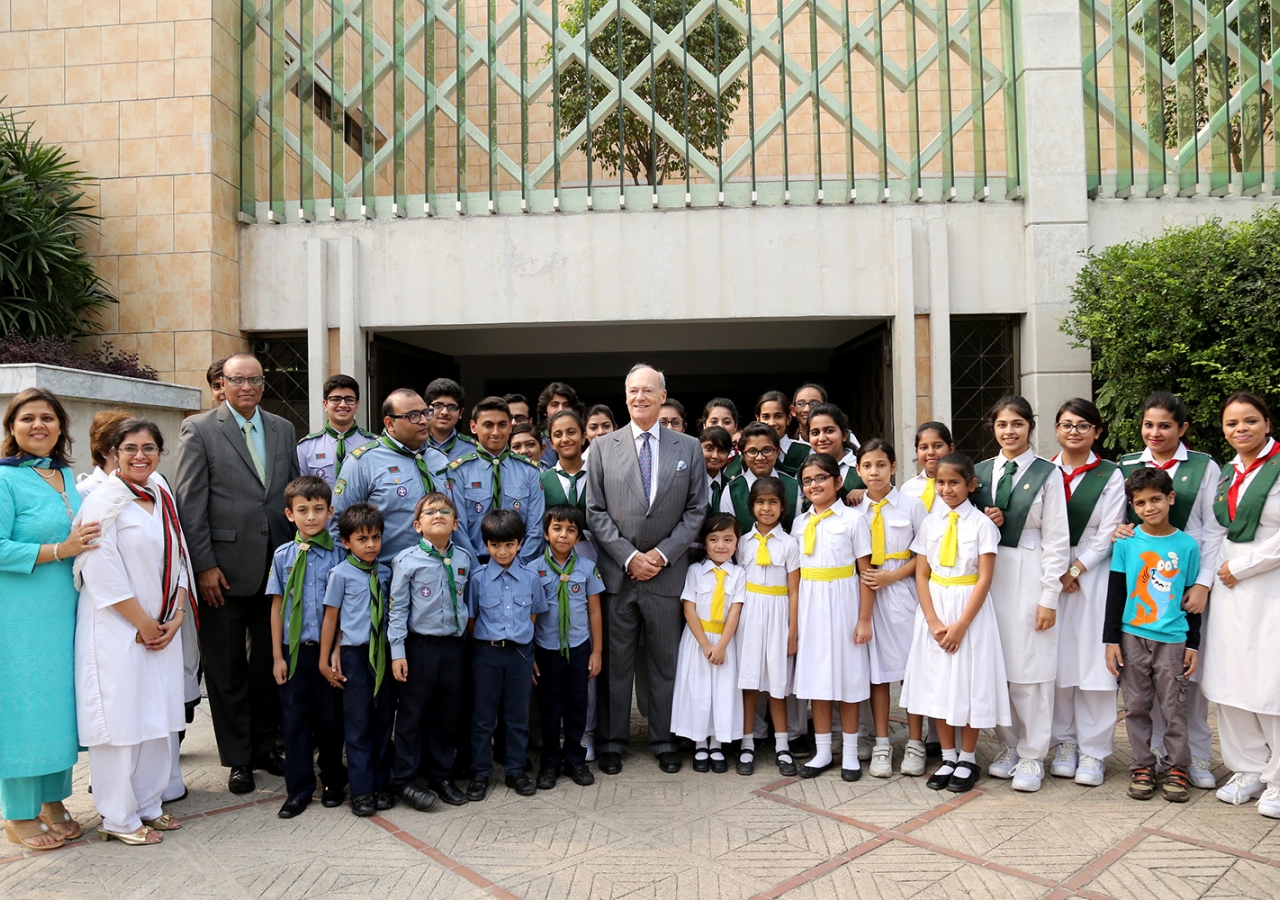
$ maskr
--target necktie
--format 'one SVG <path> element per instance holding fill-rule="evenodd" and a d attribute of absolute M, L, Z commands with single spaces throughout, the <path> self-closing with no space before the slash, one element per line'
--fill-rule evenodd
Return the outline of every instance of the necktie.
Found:
<path fill-rule="evenodd" d="M 652 482 L 652 453 L 650 444 L 651 434 L 645 431 L 642 435 L 642 445 L 638 457 L 643 492 L 646 503 L 650 502 Z"/>
<path fill-rule="evenodd" d="M 708 516 L 720 511 L 720 508 L 724 485 L 719 476 L 718 477 L 709 484 L 710 500 L 708 510 Z"/>
<path fill-rule="evenodd" d="M 872 503 L 871 540 L 872 546 L 871 563 L 875 566 L 883 566 L 885 561 L 886 545 L 886 535 L 884 519 L 882 513 L 882 508 L 889 502 L 887 497 L 878 503 Z"/>
<path fill-rule="evenodd" d="M 435 492 L 434 483 L 430 472 L 420 452 L 411 451 L 395 443 L 385 432 L 379 440 L 384 446 L 401 455 L 413 458 L 422 483 L 424 495 Z"/>
<path fill-rule="evenodd" d="M 958 550 L 958 520 L 961 514 L 952 510 L 948 515 L 948 524 L 940 547 L 939 562 L 942 566 L 952 567 L 957 564 Z"/>
<path fill-rule="evenodd" d="M 250 456 L 258 476 L 263 485 L 266 486 L 266 473 L 264 463 L 257 449 L 256 444 L 252 437 L 255 427 L 254 423 L 250 421 L 246 421 L 241 428 L 244 435 Z"/>
<path fill-rule="evenodd" d="M 386 645 L 383 634 L 383 620 L 386 609 L 386 601 L 378 576 L 378 564 L 376 560 L 370 563 L 363 562 L 352 554 L 348 554 L 347 561 L 358 570 L 369 573 L 370 607 L 370 622 L 369 661 L 375 676 L 375 695 L 379 692 L 386 668 Z"/>
<path fill-rule="evenodd" d="M 558 577 L 557 597 L 558 611 L 558 628 L 560 652 L 567 661 L 570 657 L 569 633 L 570 629 L 570 577 L 575 570 L 577 559 L 576 553 L 571 553 L 568 562 L 562 569 L 557 563 L 549 549 L 544 554 L 544 559 L 550 568 Z"/>
<path fill-rule="evenodd" d="M 353 428 L 345 433 L 339 433 L 331 425 L 326 425 L 325 429 L 325 433 L 336 439 L 336 466 L 340 467 L 345 458 L 346 452 L 345 441 L 346 437 L 351 436 L 358 433 L 357 429 Z"/>
<path fill-rule="evenodd" d="M 492 475 L 491 479 L 492 495 L 492 508 L 496 510 L 502 508 L 502 485 L 501 464 L 509 455 L 509 451 L 505 450 L 497 456 L 493 456 L 483 449 L 479 449 L 478 454 L 480 458 L 492 464 Z"/>
<path fill-rule="evenodd" d="M 936 480 L 933 478 L 926 478 L 925 482 L 925 486 L 921 496 L 921 500 L 927 511 L 931 511 L 936 495 Z"/>
<path fill-rule="evenodd" d="M 1010 502 L 1013 488 L 1013 482 L 1018 466 L 1016 460 L 1007 460 L 1004 465 L 1004 473 L 996 492 L 995 506 L 1002 510 L 1007 510 Z"/>
<path fill-rule="evenodd" d="M 811 515 L 804 527 L 803 538 L 804 544 L 803 549 L 805 555 L 813 555 L 816 545 L 817 526 L 820 521 L 834 514 L 834 506 L 819 514 Z"/>
<path fill-rule="evenodd" d="M 1066 500 L 1070 501 L 1072 494 L 1072 482 L 1078 476 L 1082 476 L 1100 465 L 1101 459 L 1095 459 L 1092 463 L 1088 463 L 1075 469 L 1069 473 L 1065 471 L 1063 473 Z"/>
<path fill-rule="evenodd" d="M 772 565 L 771 555 L 767 544 L 768 536 L 756 532 L 751 536 L 759 542 L 756 553 L 756 565 L 761 566 L 767 566 Z"/>
<path fill-rule="evenodd" d="M 455 633 L 460 635 L 462 631 L 458 610 L 458 592 L 452 562 L 451 553 L 447 556 L 443 554 L 432 545 L 425 541 L 420 539 L 419 544 L 420 548 L 430 556 L 440 561 L 446 573 L 452 605 Z M 452 545 L 445 549 L 452 551 Z"/>
<path fill-rule="evenodd" d="M 566 494 L 569 504 L 577 506 L 578 502 L 578 494 L 576 486 L 577 481 L 584 473 L 581 471 L 575 474 L 566 473 L 563 469 L 557 469 L 557 475 L 569 481 L 569 488 Z"/>
<path fill-rule="evenodd" d="M 716 585 L 712 597 L 709 621 L 716 623 L 723 623 L 725 619 L 726 600 L 725 581 L 728 574 L 725 570 L 717 566 L 713 570 L 716 580 Z"/>
<path fill-rule="evenodd" d="M 295 534 L 294 541 L 298 548 L 298 553 L 284 589 L 284 605 L 281 618 L 288 622 L 289 630 L 289 647 L 290 655 L 288 677 L 292 678 L 296 668 L 303 624 L 303 596 L 310 548 L 315 545 L 331 551 L 334 547 L 331 535 L 327 530 L 323 530 L 309 538 L 303 538 L 300 533 Z"/>
<path fill-rule="evenodd" d="M 1229 519 L 1233 521 L 1236 513 L 1239 492 L 1246 478 L 1265 463 L 1280 450 L 1280 442 L 1272 446 L 1271 452 L 1260 456 L 1244 470 L 1236 468 L 1234 480 L 1228 490 L 1227 500 Z"/>

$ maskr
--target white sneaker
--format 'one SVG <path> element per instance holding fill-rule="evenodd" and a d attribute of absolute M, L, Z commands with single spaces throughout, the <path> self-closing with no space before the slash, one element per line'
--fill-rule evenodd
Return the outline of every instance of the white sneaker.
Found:
<path fill-rule="evenodd" d="M 904 756 L 899 770 L 903 775 L 914 776 L 920 776 L 924 774 L 926 766 L 926 752 L 924 748 L 908 744 L 904 752 Z"/>
<path fill-rule="evenodd" d="M 1280 819 L 1280 788 L 1272 787 L 1268 787 L 1262 795 L 1257 804 L 1257 807 L 1261 815 L 1271 818 Z"/>
<path fill-rule="evenodd" d="M 1044 769 L 1041 761 L 1033 759 L 1020 759 L 1013 774 L 1012 783 L 1012 788 L 1017 791 L 1030 792 L 1038 791 L 1042 785 Z"/>
<path fill-rule="evenodd" d="M 991 763 L 988 768 L 988 775 L 1005 780 L 1011 778 L 1020 761 L 1015 749 L 1008 747 L 1004 747 Z"/>
<path fill-rule="evenodd" d="M 1087 786 L 1097 786 L 1103 784 L 1105 777 L 1105 761 L 1080 752 L 1074 778 L 1075 783 Z"/>
<path fill-rule="evenodd" d="M 1212 770 L 1209 760 L 1193 756 L 1189 774 L 1189 781 L 1194 787 L 1206 790 L 1214 789 L 1217 785 L 1217 780 Z"/>
<path fill-rule="evenodd" d="M 873 747 L 870 761 L 869 772 L 871 776 L 879 778 L 889 778 L 892 774 L 892 750 L 891 746 L 878 745 Z"/>
<path fill-rule="evenodd" d="M 586 762 L 593 762 L 596 758 L 596 753 L 594 743 L 594 736 L 593 732 L 584 732 L 581 742 L 586 751 L 585 758 Z"/>
<path fill-rule="evenodd" d="M 1241 772 L 1232 774 L 1230 778 L 1216 793 L 1217 798 L 1221 801 L 1235 805 L 1242 805 L 1258 798 L 1267 789 L 1258 774 Z"/>
<path fill-rule="evenodd" d="M 859 736 L 858 741 L 858 760 L 865 761 L 872 759 L 875 742 L 873 737 L 867 736 Z"/>
<path fill-rule="evenodd" d="M 1076 775 L 1079 758 L 1078 747 L 1074 742 L 1064 741 L 1057 746 L 1050 767 L 1050 774 L 1055 777 L 1064 778 L 1072 778 Z"/>

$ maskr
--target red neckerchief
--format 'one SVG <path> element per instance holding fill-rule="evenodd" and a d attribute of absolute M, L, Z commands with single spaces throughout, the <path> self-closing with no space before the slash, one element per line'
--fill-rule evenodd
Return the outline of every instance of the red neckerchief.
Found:
<path fill-rule="evenodd" d="M 158 497 L 126 480 L 117 470 L 114 474 L 136 498 L 158 503 L 161 508 L 164 530 L 164 564 L 162 579 L 166 595 L 159 622 L 163 623 L 171 620 L 176 610 L 179 576 L 186 562 L 180 537 L 180 526 L 174 500 L 163 487 L 155 486 Z M 191 605 L 193 614 L 195 604 Z"/>
<path fill-rule="evenodd" d="M 1070 473 L 1063 471 L 1064 484 L 1066 499 L 1069 503 L 1072 493 L 1071 482 L 1078 476 L 1082 475 L 1098 467 L 1102 459 L 1098 458 L 1092 462 L 1085 464 L 1075 469 Z"/>
<path fill-rule="evenodd" d="M 1229 519 L 1233 521 L 1236 514 L 1238 496 L 1239 491 L 1247 477 L 1280 451 L 1280 442 L 1274 442 L 1269 453 L 1257 457 L 1244 471 L 1236 470 L 1235 477 L 1228 491 L 1227 500 Z"/>

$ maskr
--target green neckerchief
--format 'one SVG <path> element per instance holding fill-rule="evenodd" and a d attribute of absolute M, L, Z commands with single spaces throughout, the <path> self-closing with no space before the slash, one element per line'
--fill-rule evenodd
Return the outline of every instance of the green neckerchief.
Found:
<path fill-rule="evenodd" d="M 549 548 L 544 551 L 544 559 L 553 572 L 559 576 L 557 591 L 558 611 L 558 624 L 560 651 L 567 661 L 570 657 L 569 635 L 570 631 L 570 577 L 574 572 L 578 556 L 572 551 L 565 567 L 561 568 Z"/>
<path fill-rule="evenodd" d="M 459 618 L 458 605 L 458 594 L 453 566 L 452 553 L 447 556 L 439 551 L 430 543 L 420 538 L 419 543 L 420 548 L 430 556 L 440 561 L 445 570 L 449 587 L 449 591 L 452 604 L 455 632 L 461 635 L 462 629 Z M 452 551 L 452 544 L 445 549 Z"/>
<path fill-rule="evenodd" d="M 1207 454 L 1188 450 L 1186 459 L 1179 462 L 1173 488 L 1177 495 L 1176 501 L 1170 509 L 1169 523 L 1180 530 L 1185 530 L 1195 505 L 1205 472 L 1212 458 Z M 1141 460 L 1141 452 L 1122 456 L 1118 462 L 1125 478 L 1138 468 L 1148 465 Z M 1129 504 L 1129 521 L 1136 526 L 1142 522 Z"/>
<path fill-rule="evenodd" d="M 1023 477 L 1015 484 L 1009 502 L 1008 509 L 1004 511 L 1004 525 L 1000 526 L 1001 538 L 999 545 L 1012 548 L 1018 546 L 1031 507 L 1040 489 L 1052 474 L 1060 471 L 1057 466 L 1037 456 L 1029 465 Z M 994 506 L 991 489 L 995 461 L 994 457 L 978 464 L 974 469 L 980 484 L 974 499 L 974 505 L 980 510 Z"/>
<path fill-rule="evenodd" d="M 310 548 L 314 545 L 332 551 L 334 547 L 332 536 L 327 530 L 322 530 L 314 536 L 304 539 L 299 532 L 295 534 L 294 542 L 297 546 L 299 551 L 284 588 L 284 606 L 281 618 L 289 624 L 289 648 L 290 654 L 288 678 L 292 678 L 296 668 L 303 624 L 303 594 Z"/>
<path fill-rule="evenodd" d="M 1119 468 L 1116 464 L 1102 459 L 1096 467 L 1085 473 L 1079 484 L 1073 491 L 1067 505 L 1070 541 L 1070 547 L 1077 547 L 1082 535 L 1111 476 Z"/>
<path fill-rule="evenodd" d="M 375 675 L 375 686 L 374 695 L 378 693 L 385 674 L 387 649 L 383 631 L 383 619 L 387 609 L 386 600 L 379 579 L 378 562 L 366 563 L 359 559 L 353 553 L 348 553 L 346 560 L 354 567 L 363 572 L 369 573 L 370 607 L 371 628 L 369 646 L 369 661 Z"/>
<path fill-rule="evenodd" d="M 491 481 L 493 509 L 497 510 L 502 508 L 502 490 L 501 463 L 511 455 L 510 451 L 505 449 L 495 457 L 482 447 L 477 446 L 477 458 L 492 463 L 492 477 Z"/>
<path fill-rule="evenodd" d="M 330 424 L 326 423 L 324 433 L 336 439 L 336 465 L 340 467 L 345 458 L 346 452 L 346 446 L 345 442 L 348 437 L 361 436 L 359 427 L 354 425 L 345 433 L 340 433 L 334 428 Z"/>
<path fill-rule="evenodd" d="M 421 478 L 424 495 L 435 492 L 434 481 L 421 452 L 411 451 L 395 442 L 384 432 L 379 439 L 380 443 L 387 448 L 401 455 L 413 458 Z"/>
<path fill-rule="evenodd" d="M 1219 484 L 1214 504 L 1215 515 L 1219 523 L 1227 529 L 1226 539 L 1234 543 L 1248 543 L 1254 540 L 1265 501 L 1270 491 L 1280 476 L 1280 452 L 1270 457 L 1259 469 L 1242 496 L 1238 498 L 1235 519 L 1230 518 L 1227 500 L 1228 490 L 1236 474 L 1233 464 L 1226 466 Z"/>

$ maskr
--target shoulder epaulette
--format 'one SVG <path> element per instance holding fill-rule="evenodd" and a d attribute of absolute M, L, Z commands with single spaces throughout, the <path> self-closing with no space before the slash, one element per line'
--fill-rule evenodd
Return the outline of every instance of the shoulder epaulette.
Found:
<path fill-rule="evenodd" d="M 533 460 L 522 454 L 511 452 L 509 457 L 533 466 L 536 470 L 538 467 L 538 462 Z"/>
<path fill-rule="evenodd" d="M 321 430 L 313 432 L 304 436 L 304 437 L 299 440 L 299 442 L 316 438 L 323 436 L 326 430 L 322 429 Z"/>
<path fill-rule="evenodd" d="M 455 431 L 456 437 L 464 442 L 474 446 L 478 444 L 474 437 Z"/>
<path fill-rule="evenodd" d="M 359 458 L 366 452 L 379 445 L 378 441 L 374 440 L 351 451 L 350 455 L 354 458 Z"/>
<path fill-rule="evenodd" d="M 377 435 L 362 428 L 357 427 L 357 433 L 360 435 L 368 438 L 372 441 L 377 441 L 378 437 Z"/>
<path fill-rule="evenodd" d="M 460 456 L 448 464 L 448 470 L 456 470 L 462 463 L 479 458 L 479 454 L 474 452 Z"/>

